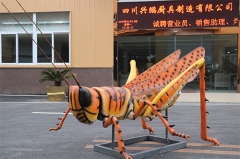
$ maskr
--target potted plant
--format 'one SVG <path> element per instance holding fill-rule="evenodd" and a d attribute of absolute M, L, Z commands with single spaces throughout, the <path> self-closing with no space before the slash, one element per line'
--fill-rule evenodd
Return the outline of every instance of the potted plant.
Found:
<path fill-rule="evenodd" d="M 42 71 L 41 72 L 41 76 L 44 76 L 38 82 L 42 83 L 46 81 L 53 81 L 54 83 L 54 85 L 50 86 L 46 86 L 47 96 L 48 94 L 48 100 L 51 101 L 63 101 L 65 98 L 65 86 L 62 86 L 62 81 L 64 81 L 64 78 L 67 79 L 72 77 L 72 75 L 66 74 L 72 69 L 68 70 L 68 69 L 59 70 L 61 73 L 61 74 L 56 70 L 55 70 L 51 68 L 49 69 L 45 69 Z M 63 77 L 60 75 L 62 74 L 63 76 Z"/>

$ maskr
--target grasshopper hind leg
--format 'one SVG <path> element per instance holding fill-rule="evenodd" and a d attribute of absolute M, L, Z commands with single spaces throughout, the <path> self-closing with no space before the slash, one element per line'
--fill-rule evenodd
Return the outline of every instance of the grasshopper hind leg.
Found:
<path fill-rule="evenodd" d="M 146 121 L 142 118 L 141 117 L 142 125 L 143 130 L 144 129 L 148 129 L 151 135 L 155 134 L 154 133 L 154 129 L 150 126 L 148 125 Z"/>
<path fill-rule="evenodd" d="M 220 146 L 220 144 L 218 140 L 209 136 L 208 137 L 207 126 L 207 116 L 206 112 L 207 112 L 206 106 L 206 102 L 205 85 L 205 63 L 200 69 L 200 104 L 201 120 L 201 138 L 202 140 L 214 143 L 216 145 Z"/>
<path fill-rule="evenodd" d="M 156 114 L 165 126 L 170 134 L 174 136 L 176 136 L 184 138 L 187 140 L 190 138 L 190 135 L 186 135 L 182 133 L 180 133 L 176 132 L 172 127 L 174 126 L 169 125 L 168 121 L 162 116 L 160 112 L 158 112 L 156 106 L 155 108 L 155 104 L 152 104 L 151 101 L 149 101 L 145 100 L 145 103 L 152 108 L 152 109 Z"/>

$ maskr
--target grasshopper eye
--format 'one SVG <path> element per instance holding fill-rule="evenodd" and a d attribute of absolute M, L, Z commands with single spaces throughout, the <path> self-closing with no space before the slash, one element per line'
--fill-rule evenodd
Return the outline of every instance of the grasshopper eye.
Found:
<path fill-rule="evenodd" d="M 79 102 L 82 107 L 87 107 L 91 105 L 92 101 L 92 96 L 90 92 L 85 88 L 84 87 L 80 87 L 79 92 Z"/>

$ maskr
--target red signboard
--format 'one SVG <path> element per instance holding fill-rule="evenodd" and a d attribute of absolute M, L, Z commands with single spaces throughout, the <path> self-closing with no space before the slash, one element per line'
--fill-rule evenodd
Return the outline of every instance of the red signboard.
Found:
<path fill-rule="evenodd" d="M 118 29 L 152 29 L 175 28 L 192 28 L 215 27 L 225 27 L 238 26 L 239 8 L 239 0 L 182 0 L 180 1 L 156 1 L 134 2 L 118 2 Z"/>

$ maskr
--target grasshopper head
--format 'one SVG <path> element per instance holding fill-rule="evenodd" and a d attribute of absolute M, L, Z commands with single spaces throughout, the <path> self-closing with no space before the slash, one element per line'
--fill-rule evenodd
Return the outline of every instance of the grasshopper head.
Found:
<path fill-rule="evenodd" d="M 90 124 L 94 122 L 97 118 L 99 111 L 100 102 L 98 93 L 93 89 L 92 88 L 75 86 L 70 86 L 69 89 L 68 93 L 69 107 L 71 110 L 74 116 L 81 122 L 86 124 Z"/>

